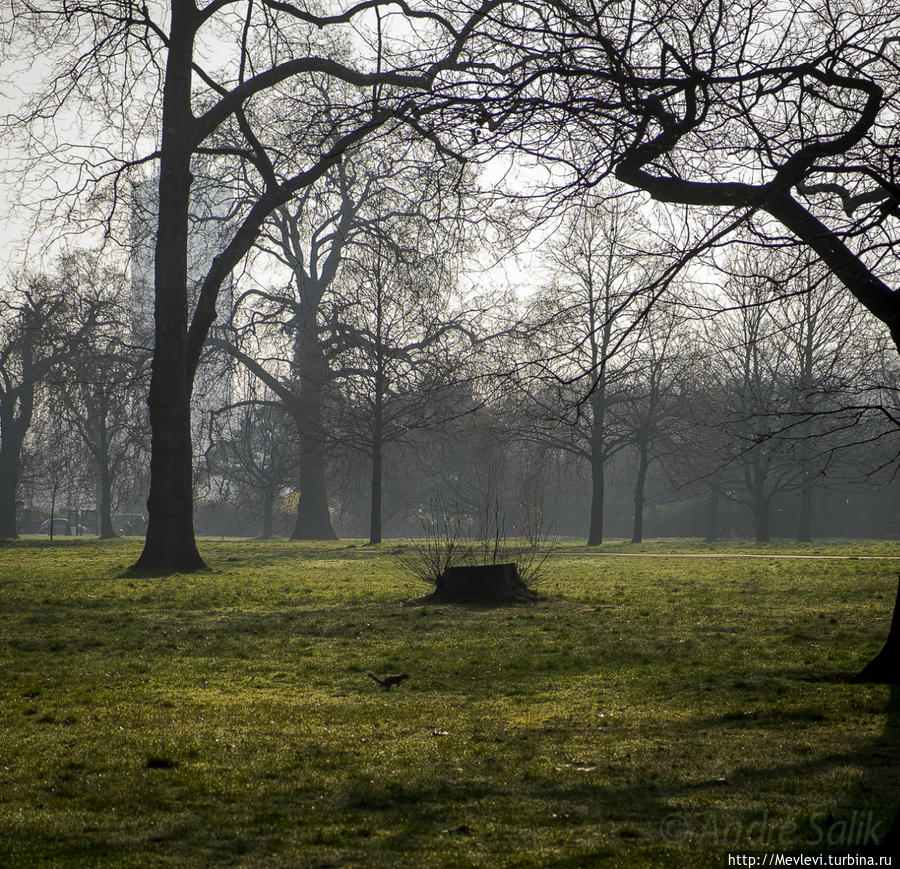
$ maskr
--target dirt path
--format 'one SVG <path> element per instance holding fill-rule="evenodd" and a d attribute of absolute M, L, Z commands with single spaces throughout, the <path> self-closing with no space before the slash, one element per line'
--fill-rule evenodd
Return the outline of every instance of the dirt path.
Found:
<path fill-rule="evenodd" d="M 587 553 L 592 557 L 672 558 L 698 558 L 702 559 L 723 558 L 787 559 L 810 560 L 900 560 L 900 555 L 883 555 L 861 556 L 839 555 L 813 555 L 769 553 L 765 554 L 759 553 L 636 553 L 593 552 Z"/>

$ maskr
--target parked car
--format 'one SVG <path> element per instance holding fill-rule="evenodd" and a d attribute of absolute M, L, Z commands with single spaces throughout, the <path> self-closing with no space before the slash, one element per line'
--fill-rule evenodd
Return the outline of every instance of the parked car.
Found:
<path fill-rule="evenodd" d="M 70 522 L 66 519 L 57 517 L 53 519 L 53 532 L 54 536 L 60 535 L 75 536 L 84 536 L 92 533 L 87 527 Z M 40 529 L 41 532 L 49 535 L 51 520 L 47 519 L 41 524 Z"/>

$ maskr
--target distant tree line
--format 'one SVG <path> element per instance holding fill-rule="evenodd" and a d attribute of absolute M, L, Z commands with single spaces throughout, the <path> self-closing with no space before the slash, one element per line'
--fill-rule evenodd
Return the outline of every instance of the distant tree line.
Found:
<path fill-rule="evenodd" d="M 611 533 L 640 543 L 645 533 L 718 537 L 732 535 L 813 537 L 814 531 L 893 534 L 899 507 L 886 484 L 896 467 L 898 365 L 866 312 L 836 287 L 830 273 L 797 249 L 738 244 L 710 253 L 690 274 L 669 268 L 677 258 L 650 229 L 665 216 L 621 189 L 591 195 L 562 218 L 534 261 L 538 288 L 520 298 L 490 288 L 464 293 L 457 276 L 475 244 L 473 191 L 397 149 L 388 170 L 373 157 L 325 174 L 318 198 L 274 213 L 239 286 L 230 320 L 207 341 L 206 363 L 231 378 L 230 400 L 196 421 L 194 494 L 201 531 L 305 538 L 415 536 L 436 497 L 462 515 L 477 516 L 490 489 L 512 527 L 537 513 L 558 533 L 599 544 Z M 135 528 L 115 527 L 113 515 L 144 513 L 149 447 L 146 421 L 147 351 L 135 344 L 134 299 L 123 260 L 114 268 L 100 251 L 61 256 L 52 273 L 24 276 L 3 294 L 0 413 L 3 536 L 15 536 L 26 516 L 39 518 L 89 506 L 90 531 L 106 537 Z M 870 504 L 880 523 L 839 524 L 865 515 L 839 506 Z"/>
<path fill-rule="evenodd" d="M 212 456 L 201 472 L 190 400 L 204 355 L 216 350 L 249 370 L 238 429 L 259 431 L 259 402 L 294 429 L 297 507 L 293 536 L 332 537 L 335 467 L 369 464 L 369 537 L 382 537 L 388 457 L 414 436 L 465 414 L 453 397 L 461 391 L 481 415 L 516 407 L 523 419 L 504 422 L 505 454 L 522 444 L 586 466 L 589 480 L 588 540 L 603 540 L 608 472 L 634 457 L 632 538 L 641 539 L 647 481 L 664 468 L 675 492 L 707 486 L 712 517 L 722 501 L 744 502 L 764 540 L 773 503 L 786 492 L 799 492 L 799 535 L 809 536 L 816 492 L 836 468 L 890 464 L 875 454 L 893 429 L 891 361 L 836 359 L 833 371 L 817 357 L 856 349 L 823 329 L 819 290 L 805 312 L 789 306 L 810 288 L 841 286 L 897 340 L 900 320 L 892 279 L 896 78 L 889 48 L 896 40 L 896 21 L 888 8 L 804 8 L 784 17 L 762 3 L 736 7 L 705 1 L 693 7 L 488 0 L 396 8 L 385 1 L 314 11 L 290 2 L 210 3 L 176 0 L 167 14 L 123 0 L 59 4 L 15 1 L 0 20 L 11 63 L 45 53 L 50 71 L 3 120 L 4 142 L 19 146 L 21 177 L 50 173 L 40 213 L 59 220 L 61 232 L 96 225 L 114 240 L 128 183 L 152 167 L 158 182 L 154 269 L 154 333 L 149 351 L 150 523 L 141 566 L 188 569 L 203 565 L 193 539 L 194 502 L 223 482 L 242 450 Z M 455 295 L 454 269 L 489 239 L 502 251 L 517 222 L 515 208 L 498 210 L 476 168 L 499 158 L 511 179 L 541 166 L 545 181 L 510 202 L 543 202 L 536 222 L 556 272 L 521 311 L 492 312 L 489 286 L 475 307 Z M 15 279 L 4 329 L 11 371 L 3 430 L 5 480 L 17 478 L 38 394 L 31 389 L 56 363 L 68 334 L 49 351 L 24 337 L 28 322 L 52 313 L 24 299 L 25 284 L 44 276 Z M 192 206 L 208 187 L 227 189 L 233 204 L 217 249 L 188 304 Z M 109 465 L 98 410 L 80 420 L 81 440 L 97 467 Z M 241 268 L 242 297 L 227 330 L 213 330 L 221 289 Z M 76 148 L 66 143 L 74 112 L 92 134 Z M 237 431 L 222 413 L 201 425 L 208 434 Z M 724 295 L 732 298 L 730 320 L 711 318 Z M 6 494 L 0 517 L 8 529 L 16 496 Z M 628 198 L 626 190 L 642 190 L 659 208 Z M 74 426 L 87 396 L 66 406 Z M 699 425 L 707 425 L 711 440 L 686 437 Z M 720 286 L 705 301 L 703 283 Z"/>

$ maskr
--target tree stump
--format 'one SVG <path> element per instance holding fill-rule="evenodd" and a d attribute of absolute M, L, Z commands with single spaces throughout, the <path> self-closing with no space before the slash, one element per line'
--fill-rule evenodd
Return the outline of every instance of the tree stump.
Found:
<path fill-rule="evenodd" d="M 531 599 L 532 595 L 520 576 L 515 563 L 470 565 L 448 567 L 437 582 L 435 592 L 430 596 L 431 600 L 439 602 L 495 602 Z"/>

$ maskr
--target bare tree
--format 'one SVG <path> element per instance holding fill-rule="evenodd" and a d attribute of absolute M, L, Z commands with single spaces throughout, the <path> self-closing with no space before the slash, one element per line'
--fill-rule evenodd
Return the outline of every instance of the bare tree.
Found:
<path fill-rule="evenodd" d="M 420 173 L 402 193 L 396 175 L 387 189 L 375 187 L 370 191 L 370 224 L 348 251 L 348 258 L 335 300 L 330 342 L 334 350 L 335 376 L 352 416 L 343 424 L 342 441 L 365 453 L 371 462 L 370 515 L 370 544 L 382 542 L 384 452 L 387 445 L 418 428 L 434 426 L 442 419 L 442 412 L 457 413 L 460 409 L 448 408 L 434 393 L 452 394 L 454 385 L 469 367 L 460 358 L 475 339 L 473 313 L 453 304 L 457 263 L 463 239 L 451 202 L 440 202 L 442 195 L 454 196 L 451 188 L 442 194 L 441 172 Z"/>
<path fill-rule="evenodd" d="M 279 496 L 292 480 L 295 466 L 290 439 L 284 434 L 288 427 L 282 405 L 267 390 L 258 395 L 255 383 L 251 383 L 242 401 L 213 413 L 211 443 L 206 455 L 211 479 L 217 480 L 223 497 L 241 507 L 251 506 L 261 514 L 260 537 L 270 539 L 275 531 L 275 506 Z"/>
<path fill-rule="evenodd" d="M 126 298 L 125 277 L 121 270 L 103 265 L 97 252 L 85 251 L 64 256 L 59 264 L 71 306 L 95 314 L 90 317 L 91 327 L 82 334 L 77 353 L 69 354 L 50 376 L 50 399 L 56 414 L 68 424 L 71 433 L 80 438 L 89 454 L 94 473 L 99 537 L 104 539 L 116 536 L 112 515 L 114 500 L 120 500 L 133 489 L 137 467 L 146 459 L 145 412 L 141 396 L 144 392 L 148 361 L 146 355 L 127 341 L 131 316 L 123 303 Z"/>
<path fill-rule="evenodd" d="M 533 427 L 528 437 L 580 456 L 590 464 L 591 495 L 588 546 L 603 543 L 606 470 L 610 459 L 627 446 L 628 439 L 617 411 L 627 396 L 624 388 L 639 342 L 645 317 L 654 300 L 652 258 L 647 253 L 634 201 L 620 196 L 606 200 L 593 195 L 581 203 L 583 208 L 572 212 L 547 252 L 555 280 L 532 307 L 530 319 L 537 324 L 538 347 L 531 354 L 537 362 L 523 371 L 526 377 L 536 375 L 530 390 L 531 417 L 544 421 Z"/>
<path fill-rule="evenodd" d="M 515 134 L 530 152 L 559 164 L 564 182 L 575 189 L 612 175 L 659 201 L 732 210 L 737 216 L 761 212 L 773 219 L 765 231 L 774 234 L 777 224 L 814 251 L 855 297 L 900 339 L 900 302 L 886 281 L 893 281 L 892 218 L 898 204 L 895 171 L 897 78 L 892 49 L 899 25 L 889 5 L 860 9 L 849 4 L 804 5 L 785 13 L 775 2 L 741 3 L 707 0 L 694 4 L 634 4 L 626 10 L 617 5 L 553 0 L 542 4 L 517 4 L 518 15 L 495 11 L 491 22 L 469 46 L 474 76 L 454 80 L 447 93 L 472 111 L 495 136 Z M 473 62 L 491 45 L 498 61 L 486 68 Z"/>
<path fill-rule="evenodd" d="M 338 273 L 346 245 L 351 242 L 358 225 L 358 214 L 368 195 L 368 184 L 364 183 L 354 189 L 354 171 L 351 160 L 344 160 L 293 200 L 277 208 L 264 226 L 257 244 L 258 249 L 288 271 L 288 279 L 283 289 L 248 289 L 239 299 L 235 321 L 246 315 L 232 341 L 221 341 L 217 344 L 256 374 L 281 401 L 295 429 L 299 458 L 299 495 L 296 522 L 291 536 L 295 539 L 332 539 L 336 537 L 329 513 L 327 473 L 328 465 L 328 437 L 323 416 L 326 397 L 332 377 L 323 327 L 323 317 L 330 289 Z M 250 355 L 241 350 L 241 333 L 259 348 Z"/>
<path fill-rule="evenodd" d="M 726 433 L 722 445 L 727 452 L 720 459 L 730 497 L 750 510 L 754 518 L 757 542 L 770 541 L 771 502 L 779 493 L 797 490 L 804 472 L 793 453 L 792 445 L 777 435 L 789 424 L 790 402 L 795 398 L 789 379 L 789 345 L 767 302 L 771 293 L 769 277 L 756 269 L 749 253 L 735 264 L 722 290 L 729 306 L 724 314 L 706 321 L 709 345 L 714 351 L 712 371 L 720 410 L 714 422 Z"/>
<path fill-rule="evenodd" d="M 692 324 L 686 321 L 686 311 L 680 306 L 667 304 L 657 306 L 646 315 L 640 342 L 626 384 L 627 399 L 620 407 L 624 433 L 635 457 L 635 476 L 633 490 L 633 510 L 632 543 L 642 543 L 644 532 L 645 492 L 648 474 L 653 464 L 672 454 L 682 439 L 683 419 L 680 406 L 696 368 L 697 354 L 692 344 Z"/>
<path fill-rule="evenodd" d="M 707 359 L 697 378 L 699 389 L 687 409 L 696 441 L 705 445 L 702 451 L 685 447 L 697 465 L 696 479 L 703 478 L 710 487 L 712 508 L 721 495 L 750 509 L 759 541 L 769 540 L 771 505 L 788 494 L 797 497 L 797 534 L 808 539 L 811 533 L 813 494 L 817 487 L 841 480 L 840 466 L 849 467 L 835 452 L 848 447 L 852 416 L 844 411 L 848 397 L 866 382 L 870 353 L 862 349 L 873 337 L 860 308 L 849 295 L 835 291 L 830 274 L 800 251 L 756 246 L 746 243 L 717 260 L 723 282 L 697 311 L 702 311 L 705 338 L 697 334 L 697 345 Z"/>
<path fill-rule="evenodd" d="M 846 446 L 856 438 L 852 433 L 856 420 L 843 410 L 849 396 L 869 382 L 873 350 L 883 352 L 870 319 L 856 301 L 838 287 L 833 275 L 807 253 L 790 257 L 778 256 L 770 254 L 770 272 L 783 287 L 783 296 L 768 307 L 774 325 L 783 335 L 786 350 L 781 376 L 789 396 L 787 402 L 787 428 L 778 436 L 790 443 L 801 473 L 797 483 L 798 505 L 796 537 L 800 541 L 812 540 L 815 491 L 841 479 L 840 465 L 835 451 L 841 450 L 846 468 Z"/>
<path fill-rule="evenodd" d="M 334 538 L 329 509 L 327 474 L 337 437 L 358 447 L 360 439 L 336 432 L 327 409 L 343 402 L 331 399 L 340 382 L 357 397 L 372 390 L 381 395 L 370 409 L 372 422 L 365 448 L 374 463 L 373 486 L 380 487 L 382 433 L 386 431 L 383 404 L 390 370 L 412 355 L 445 334 L 448 324 L 435 331 L 436 304 L 455 287 L 454 267 L 471 222 L 466 213 L 472 184 L 469 171 L 446 161 L 431 146 L 399 137 L 381 139 L 377 148 L 362 146 L 305 192 L 272 214 L 258 243 L 257 267 L 268 265 L 287 278 L 284 288 L 249 289 L 241 295 L 235 318 L 235 341 L 218 343 L 257 374 L 282 400 L 294 424 L 298 448 L 300 493 L 294 539 Z M 418 335 L 405 351 L 399 345 L 386 349 L 401 330 Z M 241 350 L 241 334 L 258 348 L 251 353 Z"/>
<path fill-rule="evenodd" d="M 138 565 L 142 568 L 192 570 L 204 566 L 194 540 L 190 398 L 194 375 L 216 311 L 216 296 L 226 278 L 252 247 L 267 217 L 339 163 L 353 147 L 383 128 L 404 124 L 419 129 L 418 112 L 411 112 L 410 96 L 430 90 L 438 74 L 453 66 L 479 12 L 469 19 L 401 6 L 403 25 L 391 30 L 382 19 L 387 2 L 362 3 L 333 15 L 312 13 L 302 4 L 272 0 L 246 4 L 232 0 L 173 0 L 163 11 L 128 0 L 89 0 L 64 4 L 14 0 L 5 27 L 31 28 L 25 53 L 46 50 L 56 62 L 50 83 L 14 120 L 27 116 L 34 128 L 79 107 L 82 97 L 100 104 L 109 118 L 124 118 L 129 141 L 136 125 L 156 139 L 156 147 L 124 160 L 114 151 L 112 163 L 103 161 L 108 152 L 91 149 L 80 165 L 88 178 L 119 181 L 127 166 L 154 160 L 158 167 L 159 187 L 155 263 L 155 334 L 149 404 L 152 435 L 148 534 Z M 217 163 L 222 174 L 255 174 L 261 193 L 241 206 L 228 240 L 212 259 L 192 314 L 188 311 L 187 260 L 190 201 L 198 158 Z M 291 99 L 291 83 L 319 78 L 346 82 L 353 97 L 333 109 L 337 124 L 329 123 L 316 106 Z M 335 59 L 323 34 L 367 24 L 380 34 L 373 49 L 354 64 Z M 284 140 L 282 126 L 270 124 L 271 116 L 259 96 L 281 94 L 292 110 L 304 107 L 308 114 L 294 117 L 294 128 L 304 131 L 302 153 Z M 104 135 L 100 147 L 116 137 Z"/>
<path fill-rule="evenodd" d="M 609 174 L 663 202 L 718 209 L 727 219 L 739 220 L 758 212 L 771 220 L 757 223 L 771 239 L 780 234 L 811 249 L 852 295 L 886 327 L 900 350 L 900 295 L 893 288 L 897 279 L 894 222 L 900 200 L 897 171 L 899 77 L 893 48 L 900 33 L 892 5 L 802 4 L 787 9 L 775 2 L 737 3 L 715 0 L 686 4 L 590 3 L 579 0 L 551 0 L 545 3 L 503 3 L 468 47 L 468 75 L 460 75 L 441 96 L 449 104 L 469 108 L 472 124 L 558 163 L 572 186 L 592 185 Z M 900 608 L 884 653 L 865 673 L 867 678 L 900 679 Z"/>
<path fill-rule="evenodd" d="M 16 501 L 22 448 L 33 418 L 38 390 L 54 370 L 72 355 L 97 322 L 98 306 L 89 304 L 79 308 L 73 288 L 57 277 L 20 277 L 18 285 L 0 295 L 0 538 L 16 537 Z"/>
<path fill-rule="evenodd" d="M 56 413 L 56 389 L 39 389 L 39 397 L 33 423 L 29 431 L 22 457 L 22 487 L 30 496 L 32 503 L 39 498 L 48 509 L 50 520 L 48 529 L 51 540 L 64 530 L 67 535 L 82 533 L 81 509 L 87 500 L 94 481 L 90 468 L 92 456 L 64 414 Z M 57 518 L 57 513 L 65 507 L 66 519 Z"/>

